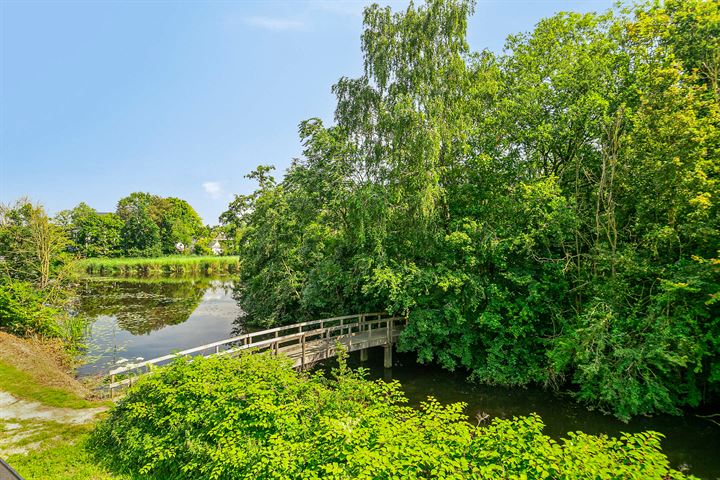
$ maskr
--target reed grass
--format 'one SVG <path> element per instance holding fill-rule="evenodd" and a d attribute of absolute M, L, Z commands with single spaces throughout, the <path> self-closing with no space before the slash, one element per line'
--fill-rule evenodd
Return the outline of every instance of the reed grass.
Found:
<path fill-rule="evenodd" d="M 76 267 L 78 272 L 90 275 L 145 277 L 165 275 L 209 275 L 235 273 L 239 270 L 239 257 L 235 256 L 165 256 L 167 257 L 144 258 L 89 258 L 78 261 Z"/>

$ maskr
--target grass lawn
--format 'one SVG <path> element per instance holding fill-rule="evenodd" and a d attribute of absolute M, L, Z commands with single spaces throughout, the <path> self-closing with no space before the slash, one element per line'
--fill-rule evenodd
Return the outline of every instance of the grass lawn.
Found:
<path fill-rule="evenodd" d="M 84 425 L 84 431 L 71 438 L 64 438 L 57 441 L 51 447 L 33 451 L 24 455 L 12 455 L 7 458 L 8 463 L 21 475 L 27 480 L 123 480 L 131 478 L 110 473 L 105 469 L 87 452 L 85 445 L 87 434 L 90 430 L 91 426 Z"/>
<path fill-rule="evenodd" d="M 46 386 L 38 383 L 32 375 L 2 361 L 0 361 L 0 389 L 9 393 L 16 397 L 28 400 L 37 401 L 46 405 L 55 407 L 78 408 L 85 408 L 98 406 L 96 404 L 79 397 L 75 394 L 57 387 Z"/>

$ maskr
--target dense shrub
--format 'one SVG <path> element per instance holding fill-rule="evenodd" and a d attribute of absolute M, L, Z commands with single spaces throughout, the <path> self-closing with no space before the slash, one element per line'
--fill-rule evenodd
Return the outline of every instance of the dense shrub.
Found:
<path fill-rule="evenodd" d="M 54 336 L 58 333 L 55 319 L 62 313 L 59 309 L 47 306 L 45 294 L 29 282 L 15 281 L 5 279 L 0 282 L 0 329 L 15 334 L 23 336 L 31 334 L 40 334 Z"/>
<path fill-rule="evenodd" d="M 649 432 L 614 438 L 573 433 L 558 443 L 542 434 L 543 424 L 538 415 L 495 421 L 485 428 L 468 423 L 461 404 L 442 405 L 431 397 L 418 409 L 409 408 L 397 382 L 367 381 L 361 371 L 347 370 L 342 357 L 331 378 L 296 373 L 287 359 L 258 354 L 236 358 L 182 359 L 140 380 L 98 425 L 89 444 L 95 453 L 116 470 L 158 479 L 203 478 L 232 479 L 276 478 L 280 479 L 431 478 L 461 479 L 483 478 L 683 478 L 682 474 L 669 469 L 667 458 L 660 451 L 660 434 Z"/>
<path fill-rule="evenodd" d="M 209 239 L 199 239 L 195 244 L 193 248 L 193 252 L 195 255 L 199 255 L 203 256 L 212 255 L 213 253 L 209 246 Z"/>
<path fill-rule="evenodd" d="M 86 318 L 80 316 L 70 315 L 62 305 L 68 299 L 60 297 L 68 293 L 61 290 L 50 291 L 37 289 L 35 285 L 31 283 L 4 278 L 0 280 L 0 330 L 23 337 L 32 336 L 39 336 L 47 338 L 60 339 L 71 353 L 75 353 L 82 347 L 88 324 Z"/>

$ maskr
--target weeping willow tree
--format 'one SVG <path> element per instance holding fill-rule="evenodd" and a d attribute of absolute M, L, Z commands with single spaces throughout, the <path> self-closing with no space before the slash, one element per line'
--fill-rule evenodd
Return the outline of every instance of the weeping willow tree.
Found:
<path fill-rule="evenodd" d="M 539 22 L 533 31 L 508 37 L 503 53 L 471 52 L 465 36 L 474 5 L 469 1 L 434 0 L 399 12 L 373 5 L 365 9 L 362 46 L 365 68 L 361 78 L 341 78 L 332 89 L 338 99 L 333 126 L 312 118 L 299 124 L 304 153 L 278 182 L 271 175 L 271 167 L 263 166 L 250 175 L 260 186 L 252 195 L 237 196 L 221 219 L 237 235 L 243 279 L 237 293 L 250 317 L 259 324 L 273 325 L 329 315 L 383 309 L 409 316 L 400 347 L 449 369 L 464 368 L 478 381 L 508 385 L 535 383 L 573 390 L 580 399 L 622 417 L 655 412 L 672 412 L 717 398 L 720 375 L 720 223 L 718 216 L 720 165 L 720 89 L 720 7 L 715 1 L 670 1 L 595 14 L 561 13 Z"/>

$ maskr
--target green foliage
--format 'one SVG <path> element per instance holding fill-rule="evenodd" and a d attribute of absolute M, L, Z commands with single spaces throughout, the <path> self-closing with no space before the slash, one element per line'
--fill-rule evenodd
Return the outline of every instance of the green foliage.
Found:
<path fill-rule="evenodd" d="M 157 198 L 145 193 L 134 193 L 118 201 L 117 214 L 124 222 L 121 235 L 123 251 L 128 257 L 149 257 L 161 255 L 160 228 L 157 221 L 150 213 L 153 206 L 153 201 Z"/>
<path fill-rule="evenodd" d="M 189 247 L 193 240 L 204 234 L 204 227 L 199 216 L 187 201 L 171 197 L 160 199 L 158 207 L 160 220 L 159 222 L 163 253 L 177 253 L 176 244 L 181 243 Z"/>
<path fill-rule="evenodd" d="M 39 290 L 32 283 L 5 279 L 0 282 L 0 329 L 19 336 L 27 336 L 36 334 L 54 337 L 61 335 L 61 330 L 56 320 L 63 314 L 61 310 L 48 305 L 47 293 Z"/>
<path fill-rule="evenodd" d="M 62 227 L 51 220 L 40 205 L 34 205 L 24 199 L 13 206 L 0 206 L 0 330 L 23 336 L 37 335 L 62 339 L 69 350 L 74 353 L 81 346 L 88 325 L 84 318 L 71 314 L 68 305 L 72 292 L 68 282 L 72 271 L 72 259 L 66 251 L 69 241 Z"/>
<path fill-rule="evenodd" d="M 27 199 L 20 199 L 13 205 L 0 205 L 0 274 L 7 278 L 34 283 L 38 288 L 51 290 L 59 286 L 72 259 L 66 252 L 69 241 L 62 228 L 49 218 L 42 205 L 30 203 Z"/>
<path fill-rule="evenodd" d="M 672 412 L 717 398 L 720 388 L 720 321 L 718 253 L 720 249 L 720 73 L 720 5 L 716 2 L 675 0 L 599 14 L 561 13 L 540 22 L 532 32 L 508 37 L 504 53 L 471 52 L 464 38 L 472 1 L 432 0 L 399 13 L 374 5 L 365 10 L 362 43 L 366 70 L 359 79 L 342 78 L 333 88 L 337 98 L 335 125 L 326 127 L 318 118 L 301 122 L 300 133 L 305 149 L 280 182 L 270 176 L 271 167 L 262 166 L 250 175 L 260 186 L 254 194 L 237 196 L 221 218 L 242 260 L 239 298 L 251 321 L 267 326 L 350 312 L 385 310 L 409 316 L 399 347 L 417 352 L 420 361 L 435 361 L 448 368 L 463 368 L 480 381 L 513 385 L 535 382 L 572 389 L 580 399 L 623 418 L 655 412 Z"/>
<path fill-rule="evenodd" d="M 397 382 L 367 381 L 361 371 L 348 370 L 342 357 L 331 378 L 296 373 L 287 359 L 256 353 L 236 358 L 182 359 L 139 381 L 95 429 L 89 442 L 96 456 L 119 473 L 166 479 L 193 478 L 236 479 L 249 478 L 348 479 L 435 478 L 456 479 L 481 478 L 683 478 L 682 474 L 671 470 L 660 448 L 661 435 L 653 432 L 625 435 L 619 439 L 575 433 L 557 443 L 542 433 L 543 425 L 538 415 L 495 421 L 485 428 L 468 424 L 461 404 L 442 405 L 431 397 L 417 409 L 410 408 Z"/>
<path fill-rule="evenodd" d="M 125 222 L 122 232 L 122 238 L 124 254 L 128 256 L 157 256 L 162 253 L 167 254 L 177 253 L 176 246 L 179 242 L 188 247 L 193 241 L 206 233 L 200 217 L 190 205 L 184 200 L 171 197 L 164 198 L 147 193 L 135 192 L 117 202 L 117 215 Z"/>
<path fill-rule="evenodd" d="M 113 213 L 99 214 L 85 203 L 81 203 L 70 211 L 58 213 L 58 217 L 64 225 L 72 245 L 72 250 L 84 257 L 116 256 L 120 253 L 122 244 L 122 234 L 124 223 L 119 216 Z"/>
<path fill-rule="evenodd" d="M 181 244 L 188 249 L 196 239 L 202 239 L 209 233 L 197 213 L 187 201 L 172 197 L 163 198 L 149 193 L 135 192 L 121 199 L 118 203 L 116 213 L 99 213 L 82 202 L 72 210 L 60 212 L 57 216 L 57 220 L 67 233 L 70 241 L 70 250 L 85 258 L 127 256 L 154 256 L 178 253 L 177 245 Z"/>
<path fill-rule="evenodd" d="M 212 251 L 209 246 L 209 242 L 208 239 L 200 239 L 194 244 L 193 249 L 193 253 L 197 255 L 206 256 L 212 255 Z"/>
<path fill-rule="evenodd" d="M 66 289 L 41 290 L 31 283 L 4 278 L 0 280 L 0 330 L 19 336 L 24 337 L 37 335 L 49 338 L 62 339 L 69 351 L 76 353 L 82 346 L 87 330 L 87 321 L 84 317 L 70 314 L 66 306 L 71 293 Z"/>

